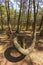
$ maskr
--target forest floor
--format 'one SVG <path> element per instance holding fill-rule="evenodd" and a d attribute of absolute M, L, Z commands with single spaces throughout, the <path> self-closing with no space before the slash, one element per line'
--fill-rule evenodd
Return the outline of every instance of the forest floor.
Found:
<path fill-rule="evenodd" d="M 4 55 L 5 50 L 9 47 L 10 44 L 9 43 L 8 37 L 6 35 L 0 35 L 0 65 L 43 65 L 43 44 L 41 45 L 39 44 L 39 46 L 42 46 L 38 48 L 38 47 L 34 48 L 33 52 L 30 55 L 28 55 L 22 60 L 18 62 L 11 62 L 7 60 Z M 43 39 L 41 39 L 39 41 L 40 44 L 42 42 L 43 43 Z M 13 53 L 13 57 L 15 55 L 16 56 L 15 52 Z M 2 40 L 2 42 L 1 41 Z M 5 41 L 7 41 L 5 42 Z M 3 42 L 4 41 L 4 42 Z M 41 48 L 42 47 L 42 48 Z"/>

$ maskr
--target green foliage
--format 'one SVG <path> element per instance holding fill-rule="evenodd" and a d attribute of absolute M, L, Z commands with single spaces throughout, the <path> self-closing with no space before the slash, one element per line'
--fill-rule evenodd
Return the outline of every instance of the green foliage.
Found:
<path fill-rule="evenodd" d="M 39 15 L 41 15 L 42 17 L 43 13 L 43 9 L 42 9 L 40 10 L 39 11 Z"/>
<path fill-rule="evenodd" d="M 10 8 L 10 19 L 11 25 L 12 23 L 15 27 L 15 23 L 17 25 L 18 20 L 19 12 L 15 10 Z M 2 14 L 4 25 L 7 25 L 7 14 L 5 6 L 1 5 L 2 13 Z M 21 16 L 20 21 L 23 22 L 19 24 L 23 24 L 27 22 L 27 11 L 26 13 L 22 13 L 21 11 Z M 41 9 L 40 11 L 39 9 L 38 15 L 36 19 L 37 21 L 37 25 L 39 25 L 43 14 L 43 9 Z M 30 22 L 33 22 L 34 21 L 34 17 L 32 11 L 29 13 Z M 1 21 L 0 20 L 0 22 L 1 22 Z"/>

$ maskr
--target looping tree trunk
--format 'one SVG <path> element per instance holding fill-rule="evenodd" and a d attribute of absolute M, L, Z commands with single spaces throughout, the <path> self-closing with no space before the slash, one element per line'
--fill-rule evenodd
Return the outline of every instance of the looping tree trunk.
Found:
<path fill-rule="evenodd" d="M 22 48 L 18 42 L 17 38 L 16 36 L 13 40 L 14 44 L 18 51 L 25 55 L 26 55 L 30 54 L 33 50 L 35 46 L 36 38 L 36 8 L 35 3 L 36 5 L 35 0 L 33 0 L 34 12 L 34 19 L 33 32 L 33 41 L 31 46 L 27 49 Z"/>
<path fill-rule="evenodd" d="M 17 37 L 16 37 L 13 39 L 14 45 L 17 49 L 18 51 L 25 55 L 26 55 L 30 54 L 33 50 L 35 46 L 36 38 L 36 31 L 34 34 L 34 38 L 31 46 L 27 49 L 22 48 L 18 42 Z"/>

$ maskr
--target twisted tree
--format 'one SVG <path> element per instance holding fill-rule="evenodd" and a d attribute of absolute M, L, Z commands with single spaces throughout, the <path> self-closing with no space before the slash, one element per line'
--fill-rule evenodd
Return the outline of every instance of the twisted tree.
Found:
<path fill-rule="evenodd" d="M 17 38 L 16 36 L 13 40 L 14 44 L 18 51 L 25 55 L 28 55 L 31 51 L 32 53 L 33 48 L 34 50 L 36 39 L 36 8 L 35 4 L 37 4 L 35 2 L 37 1 L 33 0 L 34 12 L 34 19 L 33 32 L 33 38 L 32 45 L 27 49 L 22 48 L 18 42 Z"/>

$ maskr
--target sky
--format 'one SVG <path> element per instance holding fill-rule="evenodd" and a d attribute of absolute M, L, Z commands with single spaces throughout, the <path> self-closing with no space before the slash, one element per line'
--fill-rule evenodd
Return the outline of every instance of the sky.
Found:
<path fill-rule="evenodd" d="M 20 8 L 19 7 L 16 2 L 19 0 L 10 0 L 12 3 L 11 7 L 12 7 L 18 11 L 19 11 Z M 43 8 L 43 0 L 40 0 L 39 6 L 42 8 Z M 3 3 L 1 2 L 5 0 L 0 0 L 0 3 Z M 41 3 L 41 1 L 42 1 L 42 2 Z"/>
<path fill-rule="evenodd" d="M 16 7 L 19 12 L 19 8 L 16 3 L 17 0 L 12 0 L 10 1 L 14 3 L 14 8 L 16 9 Z M 40 0 L 39 6 L 42 8 L 43 8 L 43 0 Z M 14 1 L 15 1 L 16 2 L 14 2 Z M 42 2 L 41 3 L 41 1 L 42 1 Z"/>
<path fill-rule="evenodd" d="M 12 7 L 15 9 L 19 11 L 19 9 L 20 9 L 16 3 L 17 0 L 9 0 L 13 3 L 9 6 Z M 0 0 L 0 4 L 3 3 L 1 2 L 5 0 Z"/>
<path fill-rule="evenodd" d="M 14 3 L 14 8 L 16 9 L 16 6 L 18 11 L 19 9 L 19 8 L 16 3 L 17 0 L 11 0 L 12 3 Z M 39 6 L 42 8 L 43 8 L 43 0 L 40 0 Z M 15 1 L 16 2 L 14 2 L 14 1 Z M 42 2 L 41 3 L 41 1 L 42 1 Z"/>
<path fill-rule="evenodd" d="M 14 3 L 14 0 L 11 0 L 11 1 L 13 4 L 13 8 L 19 11 L 20 8 L 19 7 L 16 2 L 16 0 L 15 1 Z"/>

